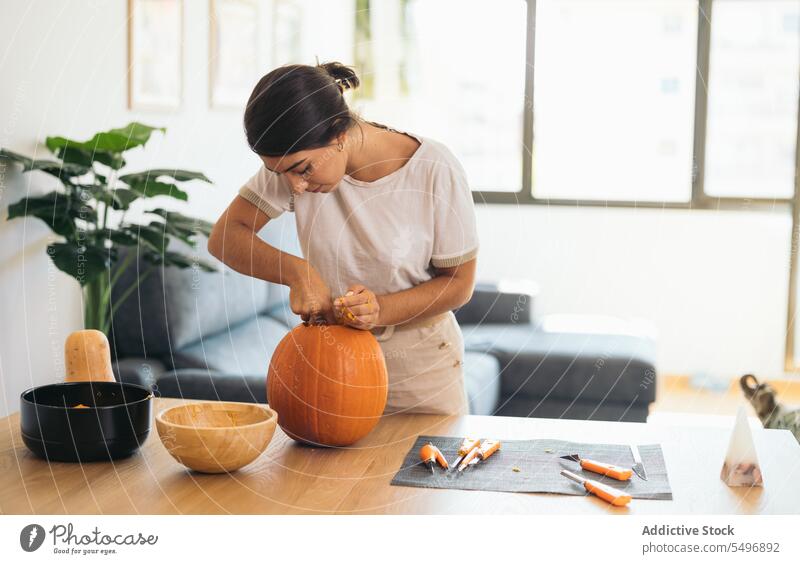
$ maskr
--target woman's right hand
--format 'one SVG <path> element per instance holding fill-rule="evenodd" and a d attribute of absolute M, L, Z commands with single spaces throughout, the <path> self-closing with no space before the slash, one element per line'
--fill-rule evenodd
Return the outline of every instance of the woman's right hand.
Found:
<path fill-rule="evenodd" d="M 301 317 L 304 323 L 318 323 L 322 321 L 328 325 L 332 325 L 337 323 L 333 308 L 331 292 L 316 270 L 309 265 L 290 286 L 290 306 L 292 311 Z"/>

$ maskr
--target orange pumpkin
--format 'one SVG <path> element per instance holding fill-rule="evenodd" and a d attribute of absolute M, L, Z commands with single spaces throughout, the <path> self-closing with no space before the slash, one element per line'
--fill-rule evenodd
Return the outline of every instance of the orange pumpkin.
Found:
<path fill-rule="evenodd" d="M 368 434 L 379 421 L 387 402 L 388 380 L 385 360 L 380 346 L 371 332 L 338 325 L 310 325 L 300 324 L 289 332 L 277 346 L 270 362 L 267 381 L 267 396 L 270 407 L 278 413 L 278 423 L 287 435 L 300 442 L 325 446 L 345 446 L 354 443 Z"/>

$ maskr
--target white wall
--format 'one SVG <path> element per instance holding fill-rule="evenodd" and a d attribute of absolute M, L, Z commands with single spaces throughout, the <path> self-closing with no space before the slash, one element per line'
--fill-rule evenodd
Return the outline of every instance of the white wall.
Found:
<path fill-rule="evenodd" d="M 709 371 L 734 375 L 749 369 L 767 375 L 781 373 L 790 221 L 783 215 L 710 212 L 641 211 L 479 206 L 482 247 L 478 266 L 482 279 L 530 277 L 541 285 L 540 312 L 602 313 L 650 318 L 658 327 L 661 372 Z M 189 212 L 213 220 L 233 197 L 236 189 L 259 165 L 244 143 L 240 111 L 208 109 L 208 2 L 201 0 L 184 0 L 184 98 L 181 110 L 173 113 L 133 112 L 126 110 L 126 5 L 125 1 L 0 0 L 0 146 L 43 157 L 46 151 L 36 145 L 48 135 L 59 134 L 80 139 L 100 130 L 137 120 L 169 129 L 165 138 L 156 137 L 145 151 L 134 151 L 129 160 L 131 170 L 160 165 L 203 170 L 217 185 L 191 187 Z M 25 388 L 62 379 L 64 336 L 82 326 L 78 285 L 52 267 L 44 252 L 51 233 L 39 220 L 5 220 L 7 204 L 46 191 L 46 181 L 36 176 L 14 184 L 5 175 L 0 184 L 0 416 L 18 409 L 18 396 Z M 346 28 L 333 35 L 328 27 L 309 29 L 301 50 L 305 56 L 319 55 L 320 60 L 350 60 L 350 52 L 342 38 L 349 36 Z M 317 23 L 346 15 L 350 0 L 340 0 L 341 4 L 324 3 L 326 14 L 309 13 Z M 269 37 L 264 37 L 262 59 L 269 60 Z"/>

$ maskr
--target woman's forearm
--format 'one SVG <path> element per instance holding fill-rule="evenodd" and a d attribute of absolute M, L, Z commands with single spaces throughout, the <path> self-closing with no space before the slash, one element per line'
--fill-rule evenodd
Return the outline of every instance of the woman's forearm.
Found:
<path fill-rule="evenodd" d="M 445 274 L 437 276 L 412 288 L 398 292 L 376 296 L 380 306 L 379 325 L 394 325 L 429 317 L 458 308 L 465 304 L 471 297 L 474 284 L 474 264 L 471 274 L 468 267 L 461 275 L 449 275 Z"/>
<path fill-rule="evenodd" d="M 290 286 L 296 282 L 308 268 L 306 261 L 299 257 L 282 251 L 264 242 L 251 227 L 231 220 L 215 226 L 210 238 L 208 247 L 211 254 L 237 272 L 275 283 Z"/>

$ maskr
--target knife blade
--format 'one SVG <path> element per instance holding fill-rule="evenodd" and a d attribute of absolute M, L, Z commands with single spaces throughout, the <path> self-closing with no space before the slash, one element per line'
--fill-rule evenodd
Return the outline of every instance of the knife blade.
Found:
<path fill-rule="evenodd" d="M 626 468 L 594 460 L 582 458 L 577 454 L 561 456 L 560 458 L 573 461 L 578 462 L 582 469 L 601 474 L 616 480 L 625 481 L 630 480 L 632 473 L 632 468 Z"/>
<path fill-rule="evenodd" d="M 637 445 L 631 443 L 630 449 L 633 456 L 634 462 L 632 469 L 641 480 L 647 481 L 647 477 L 646 473 Z"/>

